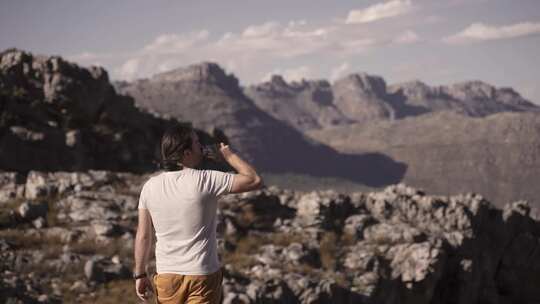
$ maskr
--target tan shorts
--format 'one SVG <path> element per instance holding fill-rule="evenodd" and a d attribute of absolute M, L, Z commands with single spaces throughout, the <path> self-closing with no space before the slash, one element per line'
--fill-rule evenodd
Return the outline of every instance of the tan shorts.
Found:
<path fill-rule="evenodd" d="M 186 303 L 191 304 L 217 304 L 221 301 L 222 283 L 223 278 L 221 269 L 209 275 L 184 275 L 165 273 L 155 275 L 153 279 L 155 290 L 156 302 L 160 304 L 182 304 Z"/>

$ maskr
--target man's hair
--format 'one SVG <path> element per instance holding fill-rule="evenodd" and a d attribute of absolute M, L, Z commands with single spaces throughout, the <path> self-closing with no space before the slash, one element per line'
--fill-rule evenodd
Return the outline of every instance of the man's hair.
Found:
<path fill-rule="evenodd" d="M 164 170 L 169 171 L 180 170 L 182 167 L 180 163 L 182 160 L 184 151 L 192 148 L 192 136 L 193 128 L 185 125 L 176 125 L 167 129 L 164 133 L 161 139 L 160 151 L 161 157 L 161 166 Z"/>

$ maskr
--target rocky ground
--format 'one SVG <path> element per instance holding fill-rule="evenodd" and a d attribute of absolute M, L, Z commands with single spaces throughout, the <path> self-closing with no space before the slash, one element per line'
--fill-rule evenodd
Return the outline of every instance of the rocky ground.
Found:
<path fill-rule="evenodd" d="M 296 192 L 273 187 L 245 194 L 224 196 L 221 200 L 219 213 L 220 253 L 225 266 L 223 303 L 539 303 L 540 298 L 540 226 L 537 213 L 523 201 L 509 203 L 502 209 L 497 209 L 479 195 L 471 194 L 448 197 L 427 195 L 421 191 L 401 184 L 390 186 L 379 192 L 340 194 L 333 191 L 317 192 Z M 102 171 L 42 173 L 31 170 L 27 175 L 5 172 L 0 174 L 0 303 L 136 303 L 131 276 L 133 242 L 137 218 L 138 192 L 148 175 Z"/>

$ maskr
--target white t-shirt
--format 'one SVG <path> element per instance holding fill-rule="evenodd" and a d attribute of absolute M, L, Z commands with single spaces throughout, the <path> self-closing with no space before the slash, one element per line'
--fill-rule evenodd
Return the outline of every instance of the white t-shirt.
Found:
<path fill-rule="evenodd" d="M 138 208 L 143 209 L 148 209 L 156 232 L 156 263 L 157 273 L 172 273 L 188 275 L 195 275 L 210 274 L 218 270 L 221 266 L 217 253 L 216 226 L 217 197 L 230 192 L 233 184 L 234 174 L 211 170 L 198 170 L 186 168 L 178 171 L 168 171 L 152 177 L 145 183 L 141 191 Z"/>

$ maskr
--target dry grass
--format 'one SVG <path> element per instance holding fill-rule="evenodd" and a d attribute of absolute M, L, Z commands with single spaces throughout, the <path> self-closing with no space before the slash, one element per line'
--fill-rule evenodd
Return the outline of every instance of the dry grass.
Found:
<path fill-rule="evenodd" d="M 142 303 L 137 297 L 135 291 L 135 285 L 133 280 L 116 280 L 100 285 L 92 295 L 88 295 L 78 299 L 78 293 L 68 292 L 64 294 L 63 302 L 65 303 L 97 304 L 95 303 L 104 304 L 133 303 Z M 152 298 L 148 303 L 154 303 Z"/>
<path fill-rule="evenodd" d="M 8 229 L 0 230 L 0 238 L 4 239 L 8 242 L 12 244 L 17 248 L 26 249 L 45 249 L 55 247 L 60 247 L 63 245 L 59 237 L 47 237 L 35 234 L 27 234 L 19 229 L 10 228 Z"/>
<path fill-rule="evenodd" d="M 236 269 L 243 269 L 248 268 L 255 265 L 255 260 L 252 255 L 256 254 L 259 247 L 268 243 L 263 237 L 259 236 L 246 236 L 248 237 L 241 238 L 237 240 L 230 240 L 235 246 L 234 251 L 230 252 L 224 252 L 223 257 L 223 263 L 231 265 Z"/>
<path fill-rule="evenodd" d="M 132 247 L 126 245 L 127 240 L 120 239 L 116 239 L 112 241 L 107 243 L 94 239 L 85 239 L 71 244 L 70 243 L 70 247 L 72 252 L 84 255 L 92 255 L 99 254 L 107 256 L 111 256 L 118 255 L 122 261 L 132 257 L 133 251 Z"/>
<path fill-rule="evenodd" d="M 269 243 L 276 245 L 285 247 L 288 246 L 293 243 L 302 243 L 305 241 L 305 237 L 295 233 L 273 233 L 269 235 L 268 234 Z"/>
<path fill-rule="evenodd" d="M 333 271 L 336 270 L 337 265 L 338 249 L 338 237 L 335 232 L 325 232 L 322 236 L 320 242 L 320 256 L 322 265 L 325 270 Z"/>

